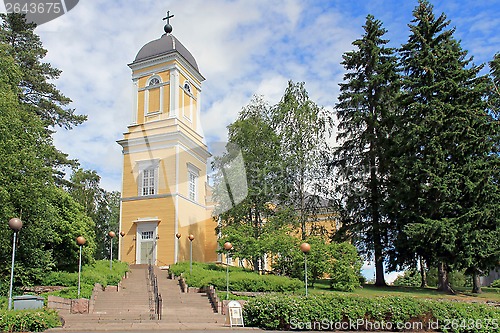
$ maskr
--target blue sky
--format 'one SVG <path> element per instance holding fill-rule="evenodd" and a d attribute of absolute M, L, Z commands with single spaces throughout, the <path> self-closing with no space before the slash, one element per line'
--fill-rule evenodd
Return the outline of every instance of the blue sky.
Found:
<path fill-rule="evenodd" d="M 207 142 L 224 141 L 227 135 L 226 126 L 235 119 L 241 108 L 248 103 L 253 94 L 259 94 L 272 103 L 277 102 L 283 93 L 288 80 L 305 81 L 311 98 L 320 105 L 333 110 L 344 71 L 340 64 L 343 53 L 352 49 L 351 42 L 360 37 L 363 32 L 362 28 L 367 14 L 372 14 L 383 22 L 391 46 L 398 47 L 407 40 L 412 13 L 417 0 L 326 1 L 282 0 L 278 1 L 256 0 L 188 0 L 184 1 L 134 0 L 81 0 L 75 8 L 63 16 L 41 26 L 36 30 L 48 52 L 46 60 L 64 72 L 56 83 L 59 89 L 73 100 L 72 106 L 80 113 L 88 115 L 89 119 L 86 123 L 71 131 L 58 130 L 55 136 L 55 143 L 62 151 L 79 160 L 83 168 L 96 170 L 102 178 L 101 185 L 108 190 L 121 190 L 121 149 L 115 141 L 121 139 L 131 119 L 132 107 L 131 71 L 127 66 L 144 44 L 163 35 L 163 19 L 167 10 L 176 16 L 171 21 L 173 33 L 193 54 L 206 81 L 202 85 L 202 121 Z M 500 0 L 446 0 L 432 2 L 437 16 L 443 11 L 456 29 L 455 36 L 478 64 L 490 61 L 495 53 L 500 51 Z M 0 12 L 5 11 L 1 3 Z"/>

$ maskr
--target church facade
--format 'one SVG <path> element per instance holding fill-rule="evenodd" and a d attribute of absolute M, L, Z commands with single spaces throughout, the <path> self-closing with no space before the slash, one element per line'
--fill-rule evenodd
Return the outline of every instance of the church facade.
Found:
<path fill-rule="evenodd" d="M 216 223 L 212 216 L 213 206 L 210 187 L 207 182 L 207 162 L 210 154 L 204 140 L 200 122 L 201 88 L 204 79 L 193 56 L 182 43 L 171 34 L 172 27 L 167 23 L 165 27 L 165 34 L 143 46 L 131 64 L 134 99 L 133 119 L 122 139 L 117 142 L 123 150 L 123 170 L 120 221 L 119 259 L 132 264 L 153 264 L 159 266 L 170 265 L 178 261 L 189 260 L 192 246 L 193 261 L 216 261 L 217 238 L 215 233 Z M 193 235 L 195 239 L 189 240 L 188 235 Z"/>

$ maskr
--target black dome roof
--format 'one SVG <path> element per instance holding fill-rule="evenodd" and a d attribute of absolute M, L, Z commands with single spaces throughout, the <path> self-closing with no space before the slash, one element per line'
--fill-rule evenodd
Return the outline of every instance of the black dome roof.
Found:
<path fill-rule="evenodd" d="M 192 55 L 177 38 L 170 34 L 163 34 L 161 38 L 152 41 L 146 44 L 141 48 L 136 57 L 134 63 L 153 58 L 160 56 L 166 55 L 170 53 L 177 52 L 195 69 L 199 72 L 198 66 L 193 56 Z"/>

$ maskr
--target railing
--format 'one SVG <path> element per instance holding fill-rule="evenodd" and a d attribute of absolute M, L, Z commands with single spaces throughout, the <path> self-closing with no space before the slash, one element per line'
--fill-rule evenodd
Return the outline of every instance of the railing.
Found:
<path fill-rule="evenodd" d="M 154 272 L 154 269 L 152 265 L 148 265 L 149 288 L 150 292 L 150 301 L 151 315 L 150 319 L 152 320 L 156 319 L 161 321 L 162 313 L 162 297 L 160 293 L 159 293 L 157 276 Z"/>

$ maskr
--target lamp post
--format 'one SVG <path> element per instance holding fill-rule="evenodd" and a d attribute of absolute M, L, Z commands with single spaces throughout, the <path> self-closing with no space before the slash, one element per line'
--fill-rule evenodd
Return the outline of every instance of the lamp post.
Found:
<path fill-rule="evenodd" d="M 79 262 L 78 281 L 78 298 L 80 297 L 81 283 L 81 275 L 82 257 L 82 246 L 86 243 L 86 239 L 84 237 L 80 236 L 76 239 L 77 244 L 79 247 Z"/>
<path fill-rule="evenodd" d="M 226 300 L 230 299 L 229 298 L 229 252 L 233 247 L 231 243 L 229 242 L 225 242 L 224 244 L 224 248 L 226 251 L 226 259 L 227 263 L 226 266 Z"/>
<path fill-rule="evenodd" d="M 305 242 L 300 245 L 300 250 L 304 253 L 304 257 L 305 275 L 305 292 L 306 298 L 308 295 L 308 286 L 307 267 L 307 254 L 310 252 L 311 248 L 310 244 Z"/>
<path fill-rule="evenodd" d="M 194 239 L 194 235 L 192 234 L 191 233 L 188 237 L 188 238 L 190 242 L 190 273 L 192 273 L 192 243 Z"/>
<path fill-rule="evenodd" d="M 16 242 L 17 234 L 22 227 L 23 225 L 22 221 L 18 218 L 11 218 L 8 223 L 9 227 L 14 231 L 13 240 L 12 258 L 11 265 L 10 285 L 9 289 L 8 310 L 11 310 L 12 306 L 12 298 L 13 286 L 14 268 L 15 254 Z"/>
<path fill-rule="evenodd" d="M 116 236 L 115 232 L 111 231 L 108 234 L 108 235 L 110 238 L 110 270 L 112 270 L 113 251 L 113 238 Z"/>
<path fill-rule="evenodd" d="M 118 237 L 118 243 L 119 241 L 118 248 L 118 260 L 122 260 L 120 259 L 121 257 L 121 252 L 120 254 L 123 244 L 123 240 L 122 242 L 121 238 L 125 237 L 126 233 L 124 231 L 120 231 L 119 235 L 122 237 Z"/>
<path fill-rule="evenodd" d="M 176 258 L 175 262 L 176 264 L 179 260 L 179 239 L 181 238 L 181 234 L 180 233 L 176 233 L 175 236 L 177 240 L 176 242 L 177 250 Z"/>

